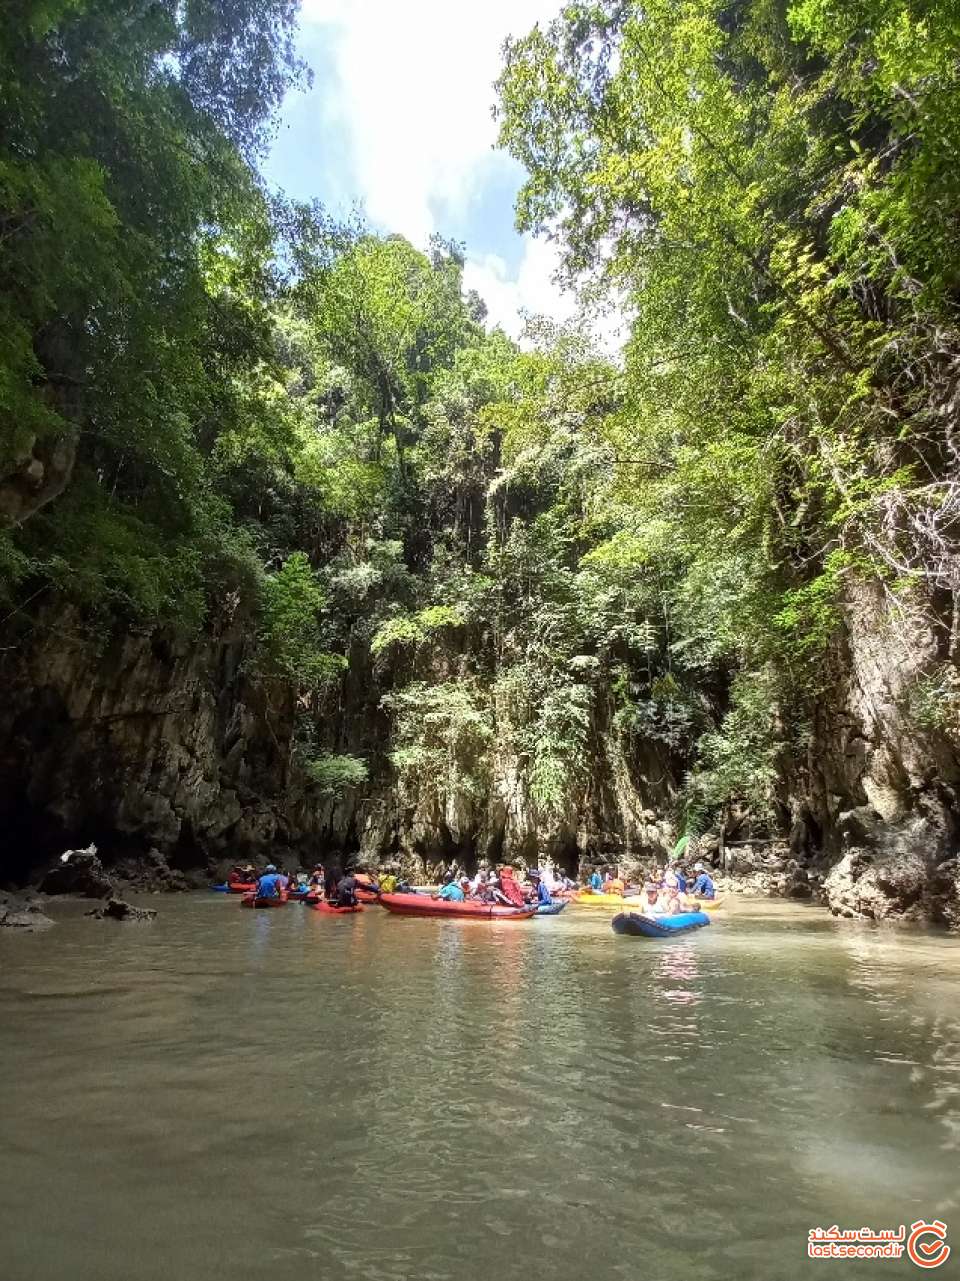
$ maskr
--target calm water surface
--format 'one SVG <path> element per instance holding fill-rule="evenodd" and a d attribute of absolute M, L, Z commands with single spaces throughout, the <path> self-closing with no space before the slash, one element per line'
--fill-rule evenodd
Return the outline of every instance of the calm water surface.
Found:
<path fill-rule="evenodd" d="M 737 904 L 706 930 L 665 943 L 616 938 L 604 911 L 570 908 L 558 918 L 509 925 L 391 918 L 377 908 L 353 917 L 327 918 L 295 904 L 273 913 L 240 911 L 234 899 L 212 894 L 154 899 L 161 916 L 149 927 L 85 920 L 77 904 L 59 908 L 59 926 L 45 935 L 0 937 L 0 1253 L 4 1281 L 297 1281 L 321 1277 L 368 1281 L 504 1281 L 508 1278 L 784 1281 L 830 1274 L 845 1278 L 922 1275 L 909 1262 L 816 1262 L 805 1259 L 806 1232 L 813 1226 L 888 1227 L 937 1215 L 952 1226 L 954 1257 L 933 1275 L 949 1275 L 960 1256 L 960 943 L 932 935 L 880 931 L 783 904 Z"/>

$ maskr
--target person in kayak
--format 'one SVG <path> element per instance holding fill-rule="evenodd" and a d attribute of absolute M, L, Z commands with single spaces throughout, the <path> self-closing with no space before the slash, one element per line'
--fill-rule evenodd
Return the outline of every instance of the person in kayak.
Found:
<path fill-rule="evenodd" d="M 694 871 L 698 874 L 689 892 L 695 897 L 710 900 L 716 898 L 716 889 L 715 884 L 708 872 L 706 867 L 701 861 L 695 865 Z"/>
<path fill-rule="evenodd" d="M 398 879 L 393 870 L 388 869 L 384 876 L 380 879 L 380 889 L 382 893 L 394 893 L 398 885 Z"/>
<path fill-rule="evenodd" d="M 331 861 L 325 865 L 323 885 L 324 898 L 332 903 L 336 898 L 339 884 L 343 877 L 342 869 L 337 862 Z"/>
<path fill-rule="evenodd" d="M 521 887 L 516 880 L 513 867 L 505 864 L 500 871 L 500 879 L 499 890 L 503 897 L 510 906 L 521 908 L 525 906 L 525 901 Z"/>
<path fill-rule="evenodd" d="M 527 874 L 528 879 L 533 886 L 536 901 L 538 905 L 550 906 L 552 901 L 550 889 L 546 883 L 545 877 L 539 871 L 530 869 Z"/>
<path fill-rule="evenodd" d="M 228 885 L 249 883 L 243 870 L 239 865 L 235 865 L 228 874 L 227 881 Z"/>
<path fill-rule="evenodd" d="M 281 897 L 284 890 L 284 878 L 279 874 L 276 865 L 268 864 L 263 875 L 258 879 L 256 887 L 256 896 L 260 898 L 270 898 Z"/>
<path fill-rule="evenodd" d="M 467 895 L 468 899 L 482 903 L 508 905 L 509 901 L 499 891 L 497 878 L 494 873 L 482 869 L 469 884 Z"/>
<path fill-rule="evenodd" d="M 663 914 L 666 909 L 666 897 L 661 895 L 660 887 L 653 880 L 649 880 L 645 883 L 641 896 L 641 903 L 639 910 L 643 915 L 652 916 Z"/>
<path fill-rule="evenodd" d="M 460 902 L 464 901 L 465 897 L 464 891 L 454 878 L 453 873 L 448 872 L 445 877 L 444 883 L 441 887 L 436 897 L 444 901 Z"/>
<path fill-rule="evenodd" d="M 595 893 L 601 893 L 603 889 L 603 883 L 602 878 L 598 870 L 595 868 L 589 878 L 588 885 L 591 891 Z"/>
<path fill-rule="evenodd" d="M 356 877 L 351 871 L 341 877 L 336 886 L 334 902 L 337 907 L 355 907 L 358 903 L 356 892 L 358 885 Z"/>

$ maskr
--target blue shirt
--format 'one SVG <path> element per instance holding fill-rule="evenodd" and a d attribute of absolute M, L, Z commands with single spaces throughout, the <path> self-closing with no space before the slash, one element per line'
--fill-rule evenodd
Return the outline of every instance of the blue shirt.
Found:
<path fill-rule="evenodd" d="M 266 874 L 259 879 L 257 886 L 257 895 L 260 897 L 279 897 L 284 879 L 278 874 Z"/>
<path fill-rule="evenodd" d="M 596 892 L 602 892 L 602 880 L 600 874 L 595 871 L 591 876 L 589 882 L 590 888 Z"/>
<path fill-rule="evenodd" d="M 686 892 L 688 883 L 686 878 L 681 871 L 677 870 L 675 873 L 677 879 L 678 889 L 681 894 Z"/>
<path fill-rule="evenodd" d="M 551 905 L 551 896 L 549 891 L 543 880 L 540 880 L 537 885 L 537 900 L 539 904 Z"/>
<path fill-rule="evenodd" d="M 464 901 L 465 896 L 461 888 L 456 884 L 451 882 L 445 885 L 440 889 L 438 897 L 442 900 L 449 901 Z"/>
<path fill-rule="evenodd" d="M 694 896 L 709 899 L 715 898 L 715 885 L 712 879 L 707 873 L 703 872 L 698 875 L 693 885 L 692 892 Z"/>

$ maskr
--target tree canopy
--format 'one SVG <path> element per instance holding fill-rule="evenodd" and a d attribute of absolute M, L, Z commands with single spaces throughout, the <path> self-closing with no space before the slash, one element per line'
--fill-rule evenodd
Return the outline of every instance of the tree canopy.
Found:
<path fill-rule="evenodd" d="M 799 756 L 852 582 L 869 580 L 885 595 L 890 619 L 921 618 L 939 647 L 916 705 L 929 722 L 954 724 L 960 642 L 957 447 L 960 24 L 950 4 L 909 0 L 599 0 L 566 4 L 553 23 L 507 45 L 498 89 L 501 142 L 526 168 L 518 226 L 557 238 L 569 278 L 628 311 L 632 329 L 621 359 L 606 356 L 583 327 L 533 323 L 523 345 L 485 327 L 482 301 L 463 290 L 464 247 L 436 238 L 428 250 L 267 193 L 255 167 L 282 92 L 304 74 L 293 53 L 294 0 L 115 3 L 98 0 L 29 0 L 0 32 L 0 588 L 9 614 L 29 625 L 39 601 L 69 604 L 85 625 L 213 631 L 248 619 L 254 665 L 267 686 L 296 694 L 303 767 L 325 795 L 387 769 L 397 785 L 482 795 L 506 754 L 538 812 L 559 822 L 587 768 L 639 771 L 652 744 L 684 780 L 675 819 L 692 830 L 734 803 L 773 823 L 786 821 L 778 781 L 785 755 Z M 383 734 L 360 759 L 331 712 L 348 681 L 362 682 Z"/>

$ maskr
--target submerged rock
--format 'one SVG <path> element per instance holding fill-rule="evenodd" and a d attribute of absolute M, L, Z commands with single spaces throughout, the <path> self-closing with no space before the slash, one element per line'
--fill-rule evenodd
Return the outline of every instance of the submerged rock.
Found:
<path fill-rule="evenodd" d="M 157 915 L 156 909 L 141 908 L 115 897 L 110 897 L 104 906 L 95 908 L 85 914 L 98 919 L 111 919 L 135 921 L 139 922 L 153 920 Z"/>
<path fill-rule="evenodd" d="M 22 895 L 0 894 L 0 927 L 21 929 L 30 933 L 50 928 L 55 922 L 43 912 L 40 900 Z"/>
<path fill-rule="evenodd" d="M 114 893 L 115 885 L 106 872 L 97 854 L 96 846 L 91 844 L 87 849 L 66 851 L 56 865 L 47 872 L 40 884 L 40 891 L 46 894 L 78 894 L 93 898 L 106 898 Z"/>

